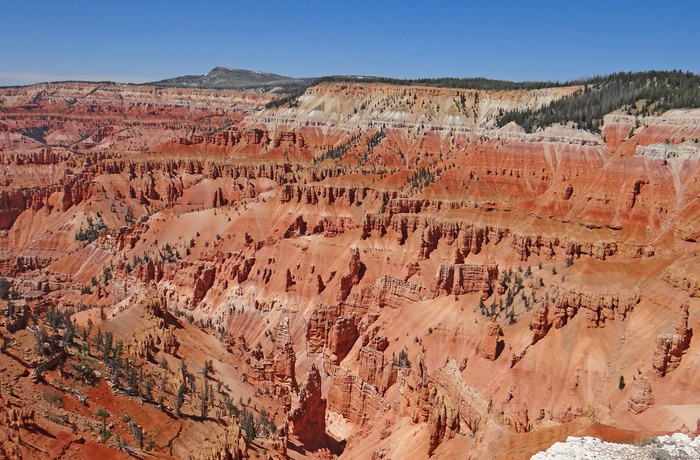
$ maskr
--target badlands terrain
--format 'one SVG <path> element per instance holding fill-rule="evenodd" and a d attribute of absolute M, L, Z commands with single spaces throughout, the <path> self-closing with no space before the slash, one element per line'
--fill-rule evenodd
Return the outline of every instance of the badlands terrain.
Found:
<path fill-rule="evenodd" d="M 526 130 L 512 122 L 499 127 L 499 118 L 512 111 L 533 111 L 583 91 L 581 85 L 503 90 L 452 89 L 399 84 L 329 81 L 310 86 L 300 95 L 278 105 L 279 93 L 71 82 L 0 89 L 0 421 L 0 458 L 181 458 L 214 459 L 267 458 L 527 458 L 570 436 L 593 436 L 612 442 L 637 443 L 656 435 L 682 432 L 694 437 L 700 427 L 700 347 L 693 331 L 700 331 L 700 143 L 700 109 L 645 111 L 621 107 L 604 115 L 600 130 L 580 130 L 572 122 Z"/>

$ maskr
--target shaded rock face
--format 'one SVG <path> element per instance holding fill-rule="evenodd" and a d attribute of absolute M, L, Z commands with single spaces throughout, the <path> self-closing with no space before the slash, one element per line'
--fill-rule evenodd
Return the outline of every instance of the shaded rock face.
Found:
<path fill-rule="evenodd" d="M 298 398 L 298 403 L 292 407 L 288 417 L 292 427 L 292 431 L 304 444 L 307 448 L 314 449 L 325 446 L 325 434 L 326 426 L 325 422 L 326 404 L 326 400 L 322 398 L 321 377 L 320 373 L 315 364 L 312 364 L 308 372 L 304 381 L 300 387 Z"/>
<path fill-rule="evenodd" d="M 444 438 L 452 438 L 459 429 L 459 409 L 452 399 L 440 385 L 435 385 L 430 391 L 429 397 L 430 409 L 428 420 L 429 439 L 428 450 L 428 455 L 431 455 Z"/>
<path fill-rule="evenodd" d="M 332 367 L 340 363 L 348 354 L 359 337 L 359 333 L 356 315 L 340 316 L 340 306 L 329 307 L 324 305 L 319 305 L 313 310 L 308 322 L 306 330 L 307 355 L 314 355 L 322 353 L 324 357 L 324 370 L 329 375 L 332 371 Z"/>
<path fill-rule="evenodd" d="M 680 309 L 681 316 L 678 321 L 674 333 L 668 333 L 659 335 L 656 339 L 652 363 L 655 372 L 662 377 L 673 370 L 678 367 L 684 353 L 690 345 L 692 334 L 692 330 L 688 328 L 689 303 L 685 302 Z"/>
<path fill-rule="evenodd" d="M 341 277 L 338 295 L 338 301 L 343 301 L 347 299 L 352 288 L 358 284 L 365 274 L 366 268 L 364 264 L 360 260 L 360 253 L 358 248 L 353 248 L 351 252 L 351 259 L 348 268 L 348 272 Z"/>
<path fill-rule="evenodd" d="M 296 356 L 294 352 L 292 339 L 289 330 L 289 319 L 285 317 L 281 321 L 278 327 L 275 350 L 274 364 L 273 366 L 275 379 L 288 384 L 293 388 L 297 388 L 297 383 L 295 373 Z"/>
<path fill-rule="evenodd" d="M 433 378 L 434 382 L 429 391 L 429 401 L 428 420 L 429 435 L 428 456 L 443 442 L 451 438 L 463 427 L 474 433 L 478 429 L 482 419 L 492 413 L 492 402 L 490 398 L 486 398 L 477 390 L 467 385 L 462 376 L 459 366 L 455 360 L 450 360 L 446 365 L 439 369 Z M 525 409 L 525 425 L 527 425 L 527 417 Z M 516 424 L 515 420 L 511 423 Z"/>
<path fill-rule="evenodd" d="M 336 361 L 340 362 L 346 357 L 359 337 L 359 332 L 357 328 L 357 318 L 353 315 L 348 316 L 343 316 L 339 317 L 337 322 L 332 326 L 328 338 L 328 351 L 334 355 Z"/>
<path fill-rule="evenodd" d="M 329 333 L 339 316 L 339 308 L 319 305 L 312 312 L 309 319 L 306 330 L 306 338 L 307 354 L 312 355 L 322 353 L 324 348 L 328 345 Z"/>
<path fill-rule="evenodd" d="M 214 283 L 216 275 L 216 267 L 200 267 L 194 285 L 193 304 L 198 305 L 205 296 Z"/>
<path fill-rule="evenodd" d="M 411 363 L 411 367 L 408 369 L 401 368 L 397 369 L 397 380 L 395 398 L 393 406 L 396 411 L 403 416 L 408 416 L 413 423 L 427 422 L 430 408 L 429 397 L 429 378 L 427 369 L 422 354 L 418 354 Z"/>

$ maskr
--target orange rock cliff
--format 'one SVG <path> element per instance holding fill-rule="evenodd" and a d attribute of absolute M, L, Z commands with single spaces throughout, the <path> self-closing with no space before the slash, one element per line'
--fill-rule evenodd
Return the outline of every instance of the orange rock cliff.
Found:
<path fill-rule="evenodd" d="M 700 419 L 699 347 L 693 334 L 700 323 L 700 245 L 700 110 L 674 110 L 656 115 L 607 114 L 599 135 L 561 125 L 527 133 L 513 123 L 499 129 L 495 119 L 506 110 L 538 108 L 575 92 L 577 87 L 508 91 L 484 91 L 330 82 L 310 87 L 294 104 L 265 109 L 274 96 L 254 93 L 91 83 L 57 83 L 0 89 L 0 237 L 1 310 L 0 456 L 10 458 L 63 458 L 126 457 L 138 451 L 164 458 L 453 458 L 456 453 L 473 458 L 526 458 L 573 433 L 631 442 L 656 432 L 695 432 Z"/>

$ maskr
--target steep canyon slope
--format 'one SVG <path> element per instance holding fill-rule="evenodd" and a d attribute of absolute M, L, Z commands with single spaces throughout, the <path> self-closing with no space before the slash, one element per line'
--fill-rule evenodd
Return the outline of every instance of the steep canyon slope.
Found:
<path fill-rule="evenodd" d="M 0 270 L 11 290 L 5 297 L 0 399 L 17 429 L 0 429 L 2 449 L 9 456 L 32 458 L 40 450 L 77 458 L 87 452 L 116 456 L 147 449 L 162 457 L 384 458 L 453 457 L 456 451 L 474 458 L 525 458 L 570 435 L 594 435 L 608 440 L 635 441 L 656 432 L 695 432 L 700 420 L 700 395 L 695 385 L 700 354 L 693 332 L 699 327 L 700 110 L 674 110 L 656 115 L 607 114 L 600 135 L 560 125 L 529 133 L 513 123 L 498 128 L 497 117 L 511 110 L 534 110 L 577 91 L 577 87 L 490 91 L 353 83 L 325 83 L 312 86 L 291 104 L 265 109 L 273 95 L 218 90 L 82 83 L 59 83 L 0 89 Z M 35 407 L 33 419 L 22 424 L 18 414 Z M 111 414 L 110 437 L 98 407 Z M 106 333 L 120 352 L 104 346 Z M 74 404 L 75 395 L 88 396 L 85 404 Z"/>

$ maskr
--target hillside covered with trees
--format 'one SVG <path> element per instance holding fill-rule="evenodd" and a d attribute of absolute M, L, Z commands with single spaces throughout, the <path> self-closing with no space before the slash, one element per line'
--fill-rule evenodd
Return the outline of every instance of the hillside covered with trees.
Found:
<path fill-rule="evenodd" d="M 503 126 L 512 121 L 520 125 L 528 132 L 557 123 L 572 123 L 578 128 L 596 131 L 600 128 L 604 115 L 615 110 L 624 109 L 627 113 L 643 115 L 657 113 L 676 108 L 700 108 L 700 76 L 689 72 L 675 71 L 650 71 L 637 73 L 625 72 L 582 80 L 569 82 L 568 85 L 582 85 L 583 89 L 572 96 L 560 99 L 536 111 L 526 111 L 520 110 L 504 113 L 499 119 L 499 125 Z"/>

